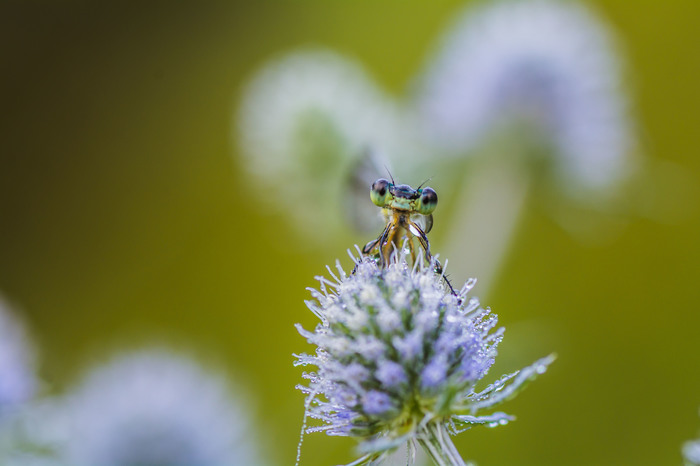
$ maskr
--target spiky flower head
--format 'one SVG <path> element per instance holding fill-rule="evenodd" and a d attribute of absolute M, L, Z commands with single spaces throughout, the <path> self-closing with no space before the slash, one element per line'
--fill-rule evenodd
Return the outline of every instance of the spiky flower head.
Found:
<path fill-rule="evenodd" d="M 13 314 L 8 306 L 0 295 L 0 418 L 6 410 L 30 399 L 34 394 L 37 387 L 37 382 L 35 374 L 35 362 L 34 351 L 30 343 L 23 325 Z"/>
<path fill-rule="evenodd" d="M 399 106 L 382 92 L 360 64 L 335 52 L 322 49 L 306 49 L 291 53 L 269 62 L 257 73 L 246 87 L 239 112 L 237 137 L 243 162 L 254 182 L 266 186 L 259 195 L 273 207 L 285 212 L 293 211 L 298 228 L 305 234 L 314 234 L 342 224 L 344 212 L 339 207 L 347 195 L 346 181 L 352 174 L 368 150 L 390 154 L 410 152 L 411 144 L 402 144 L 407 138 L 401 130 Z M 316 239 L 324 241 L 328 235 L 317 235 Z"/>
<path fill-rule="evenodd" d="M 700 439 L 696 439 L 698 440 L 689 441 L 684 444 L 682 450 L 685 461 L 687 465 L 700 465 Z"/>
<path fill-rule="evenodd" d="M 371 258 L 353 258 L 357 266 L 350 276 L 337 263 L 338 275 L 329 270 L 334 281 L 319 276 L 320 291 L 311 290 L 315 301 L 308 301 L 307 306 L 321 321 L 312 332 L 297 325 L 298 331 L 312 344 L 318 346 L 314 355 L 298 354 L 296 364 L 317 366 L 317 371 L 303 374 L 310 384 L 298 388 L 307 395 L 306 416 L 323 421 L 324 425 L 307 428 L 306 432 L 325 431 L 330 435 L 353 436 L 363 440 L 360 450 L 367 455 L 362 460 L 374 459 L 406 442 L 417 441 L 427 448 L 436 431 L 456 433 L 478 424 L 493 426 L 504 424 L 514 418 L 501 412 L 475 417 L 477 411 L 490 408 L 510 397 L 523 382 L 544 371 L 552 359 L 545 358 L 522 370 L 504 376 L 480 391 L 475 385 L 486 375 L 496 356 L 496 349 L 503 336 L 503 328 L 497 328 L 497 316 L 480 306 L 476 298 L 467 299 L 467 294 L 476 281 L 468 281 L 456 296 L 448 292 L 442 275 L 434 273 L 435 265 L 418 260 L 412 267 L 408 265 L 407 250 L 395 253 L 386 268 L 382 268 Z"/>
<path fill-rule="evenodd" d="M 90 372 L 85 379 L 68 397 L 62 409 L 58 408 L 55 421 L 68 438 L 55 442 L 62 445 L 60 455 L 65 457 L 66 465 L 133 465 L 194 466 L 236 464 L 259 464 L 247 414 L 242 400 L 233 398 L 228 385 L 219 377 L 205 370 L 192 360 L 163 349 L 149 349 L 119 356 Z"/>
<path fill-rule="evenodd" d="M 686 442 L 683 447 L 683 454 L 685 459 L 688 464 L 693 465 L 700 465 L 700 440 Z"/>
<path fill-rule="evenodd" d="M 432 140 L 459 153 L 472 150 L 484 141 L 484 136 L 497 132 L 515 122 L 526 124 L 527 134 L 536 134 L 539 141 L 551 147 L 557 156 L 552 161 L 566 191 L 575 195 L 574 188 L 602 189 L 614 187 L 632 168 L 628 159 L 632 141 L 631 123 L 628 118 L 626 97 L 622 89 L 619 63 L 613 39 L 605 24 L 582 4 L 549 0 L 503 0 L 467 8 L 448 31 L 435 57 L 429 65 L 419 97 L 422 120 Z"/>

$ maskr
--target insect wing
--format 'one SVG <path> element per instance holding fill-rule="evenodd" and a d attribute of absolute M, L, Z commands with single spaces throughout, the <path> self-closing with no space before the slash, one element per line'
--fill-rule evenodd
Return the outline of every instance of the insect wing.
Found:
<path fill-rule="evenodd" d="M 433 214 L 426 215 L 418 214 L 414 214 L 411 216 L 411 220 L 419 225 L 425 234 L 429 233 L 433 226 Z"/>
<path fill-rule="evenodd" d="M 384 169 L 379 156 L 373 150 L 367 150 L 350 165 L 346 179 L 346 183 L 343 209 L 348 223 L 360 233 L 378 233 L 386 223 L 381 210 L 371 202 L 369 194 L 370 187 L 372 183 Z"/>

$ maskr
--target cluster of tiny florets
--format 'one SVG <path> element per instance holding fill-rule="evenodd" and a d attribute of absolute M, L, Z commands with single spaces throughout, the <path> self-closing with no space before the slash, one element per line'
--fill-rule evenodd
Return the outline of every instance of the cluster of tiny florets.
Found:
<path fill-rule="evenodd" d="M 434 265 L 420 262 L 410 267 L 404 254 L 398 254 L 385 269 L 370 258 L 356 259 L 355 271 L 348 276 L 338 264 L 338 276 L 329 269 L 335 281 L 319 277 L 321 291 L 311 290 L 315 300 L 306 304 L 321 320 L 312 333 L 298 325 L 299 332 L 318 348 L 314 355 L 298 354 L 297 365 L 317 365 L 318 371 L 304 374 L 310 385 L 298 387 L 307 395 L 307 416 L 324 421 L 325 425 L 310 428 L 306 431 L 324 431 L 332 435 L 357 436 L 368 440 L 364 450 L 381 450 L 395 447 L 397 439 L 410 440 L 420 426 L 430 422 L 446 423 L 454 433 L 475 424 L 497 425 L 505 423 L 511 418 L 503 413 L 482 417 L 472 416 L 475 411 L 497 403 L 510 393 L 508 381 L 512 379 L 519 385 L 517 373 L 509 374 L 479 393 L 474 390 L 475 384 L 485 376 L 494 361 L 497 345 L 502 340 L 503 328 L 496 329 L 497 317 L 487 309 L 482 308 L 476 298 L 467 299 L 467 293 L 476 282 L 469 280 L 456 296 L 447 291 L 441 275 L 435 273 Z M 542 370 L 548 363 L 540 362 Z"/>

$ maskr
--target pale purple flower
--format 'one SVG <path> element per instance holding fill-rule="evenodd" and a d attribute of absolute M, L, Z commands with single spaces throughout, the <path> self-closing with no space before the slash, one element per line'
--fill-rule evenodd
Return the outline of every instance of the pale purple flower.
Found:
<path fill-rule="evenodd" d="M 260 464 L 249 415 L 245 408 L 247 400 L 235 398 L 223 379 L 206 371 L 192 360 L 174 354 L 165 350 L 155 349 L 122 355 L 91 371 L 74 391 L 68 395 L 57 421 L 66 434 L 61 450 L 67 464 L 78 466 L 115 466 L 155 464 L 166 466 L 201 466 L 233 464 Z"/>
<path fill-rule="evenodd" d="M 425 264 L 420 260 L 412 267 L 407 266 L 407 251 L 395 253 L 386 270 L 381 268 L 374 260 L 353 258 L 356 265 L 353 273 L 348 275 L 339 264 L 332 281 L 319 276 L 320 291 L 311 290 L 315 300 L 306 303 L 321 321 L 312 332 L 297 325 L 297 329 L 316 349 L 315 354 L 298 354 L 296 364 L 316 366 L 316 371 L 303 374 L 310 384 L 297 387 L 307 395 L 306 416 L 322 421 L 322 425 L 306 428 L 306 432 L 326 431 L 329 435 L 353 436 L 362 439 L 361 451 L 367 454 L 359 462 L 376 459 L 407 442 L 421 442 L 441 428 L 456 433 L 477 424 L 499 426 L 513 418 L 503 413 L 475 417 L 477 411 L 490 408 L 510 397 L 523 382 L 545 371 L 552 357 L 542 359 L 521 371 L 506 375 L 479 392 L 475 386 L 486 374 L 495 360 L 497 346 L 503 338 L 503 328 L 496 328 L 496 316 L 480 306 L 475 298 L 468 299 L 466 295 L 475 282 L 469 280 L 456 297 L 447 290 L 442 277 L 434 272 L 434 264 Z M 384 350 L 365 351 L 361 341 L 379 342 Z M 364 325 L 359 327 L 348 323 L 356 321 L 358 311 L 365 314 Z M 386 326 L 385 315 L 396 314 L 396 322 Z"/>
<path fill-rule="evenodd" d="M 446 358 L 443 353 L 440 353 L 435 356 L 432 359 L 423 369 L 420 374 L 420 381 L 421 387 L 427 391 L 433 388 L 437 388 L 445 383 L 448 371 L 448 366 Z"/>
<path fill-rule="evenodd" d="M 37 388 L 37 381 L 35 373 L 35 360 L 34 349 L 30 343 L 24 326 L 13 313 L 4 300 L 0 296 L 0 418 L 7 411 L 32 398 Z"/>
<path fill-rule="evenodd" d="M 632 144 L 631 129 L 614 41 L 604 24 L 584 4 L 549 0 L 503 0 L 469 7 L 456 19 L 441 42 L 436 55 L 429 63 L 418 92 L 420 121 L 434 144 L 457 153 L 471 152 L 496 133 L 515 124 L 526 130 L 519 135 L 518 145 L 527 144 L 533 133 L 536 139 L 552 147 L 557 155 L 552 161 L 562 186 L 570 191 L 580 188 L 606 188 L 617 182 L 631 170 L 628 157 Z"/>
<path fill-rule="evenodd" d="M 388 388 L 394 388 L 399 386 L 399 385 L 407 383 L 408 379 L 407 380 L 406 372 L 401 364 L 387 359 L 383 359 L 377 364 L 377 368 L 375 376 L 382 385 Z"/>
<path fill-rule="evenodd" d="M 362 410 L 367 414 L 371 416 L 381 416 L 396 408 L 394 401 L 391 396 L 383 392 L 375 390 L 366 391 L 362 401 Z"/>
<path fill-rule="evenodd" d="M 700 466 L 700 439 L 695 440 L 686 442 L 683 446 L 682 450 L 685 461 L 687 465 Z"/>
<path fill-rule="evenodd" d="M 692 465 L 700 465 L 700 440 L 695 440 L 697 441 L 686 442 L 683 447 L 683 454 L 686 462 Z"/>

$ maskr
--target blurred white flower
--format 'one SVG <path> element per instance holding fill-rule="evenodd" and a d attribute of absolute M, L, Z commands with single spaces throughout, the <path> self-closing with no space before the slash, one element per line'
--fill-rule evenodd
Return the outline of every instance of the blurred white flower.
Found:
<path fill-rule="evenodd" d="M 223 379 L 206 372 L 192 361 L 161 350 L 149 350 L 121 356 L 89 373 L 79 386 L 67 398 L 60 421 L 65 429 L 65 463 L 77 466 L 125 466 L 129 465 L 192 466 L 240 464 L 245 465 L 261 464 L 257 456 L 249 417 L 243 408 L 248 400 L 234 399 Z"/>
<path fill-rule="evenodd" d="M 684 444 L 683 449 L 683 454 L 685 459 L 689 464 L 696 465 L 700 465 L 700 441 L 692 441 Z"/>
<path fill-rule="evenodd" d="M 686 464 L 695 466 L 700 464 L 700 438 L 695 440 L 686 442 L 683 446 L 682 450 L 683 454 Z"/>
<path fill-rule="evenodd" d="M 3 413 L 32 398 L 37 388 L 37 380 L 35 374 L 35 357 L 33 348 L 30 344 L 27 334 L 23 325 L 12 313 L 6 302 L 0 296 L 0 418 Z"/>
<path fill-rule="evenodd" d="M 456 172 L 462 174 L 460 192 L 455 193 L 455 220 L 448 233 L 446 251 L 455 259 L 452 270 L 455 277 L 479 276 L 481 284 L 489 288 L 504 258 L 529 199 L 544 184 L 554 187 L 542 201 L 554 219 L 573 234 L 590 242 L 609 237 L 620 228 L 619 216 L 608 220 L 604 213 L 616 210 L 622 186 L 636 174 L 632 130 L 625 94 L 621 87 L 620 65 L 611 35 L 603 23 L 583 5 L 572 1 L 538 0 L 503 0 L 468 8 L 457 16 L 441 42 L 418 85 L 416 97 L 416 117 L 432 145 L 453 157 Z"/>
<path fill-rule="evenodd" d="M 344 216 L 352 218 L 351 225 L 372 229 L 377 215 L 367 195 L 370 183 L 380 175 L 387 159 L 396 178 L 418 183 L 434 175 L 441 192 L 450 197 L 453 213 L 444 242 L 447 253 L 457 259 L 451 273 L 460 279 L 479 275 L 483 291 L 492 284 L 532 193 L 543 184 L 557 188 L 542 201 L 556 222 L 579 238 L 593 243 L 613 237 L 623 223 L 619 212 L 626 213 L 634 201 L 625 199 L 630 180 L 639 175 L 634 136 L 613 38 L 608 29 L 584 4 L 551 0 L 502 0 L 468 8 L 456 18 L 430 59 L 411 99 L 394 100 L 386 96 L 357 64 L 330 51 L 304 51 L 293 53 L 267 64 L 246 89 L 238 117 L 238 138 L 257 201 L 261 200 L 294 218 L 311 245 L 337 237 Z M 371 163 L 366 150 L 375 150 L 384 160 Z"/>
<path fill-rule="evenodd" d="M 359 65 L 331 51 L 309 50 L 295 52 L 267 64 L 254 78 L 245 90 L 238 120 L 238 137 L 243 159 L 253 177 L 252 185 L 258 187 L 256 194 L 277 209 L 289 212 L 298 219 L 298 225 L 304 233 L 317 231 L 321 227 L 326 232 L 343 217 L 342 207 L 349 179 L 368 150 L 389 154 L 400 154 L 400 113 L 396 104 L 379 90 Z"/>
<path fill-rule="evenodd" d="M 608 29 L 584 6 L 571 1 L 533 0 L 522 1 L 506 0 L 466 9 L 456 20 L 444 38 L 436 56 L 429 64 L 418 95 L 421 120 L 431 140 L 437 145 L 459 153 L 475 150 L 488 136 L 514 124 L 525 124 L 526 134 L 519 134 L 518 144 L 524 144 L 535 129 L 540 141 L 547 143 L 558 156 L 553 161 L 561 186 L 570 194 L 581 188 L 592 189 L 606 188 L 627 175 L 631 140 L 626 101 L 621 90 L 619 64 Z"/>

